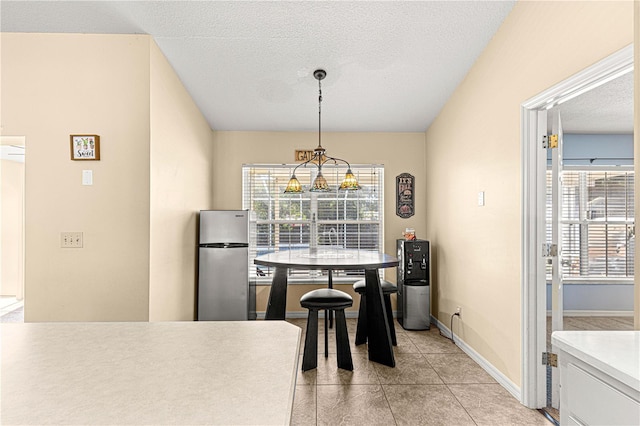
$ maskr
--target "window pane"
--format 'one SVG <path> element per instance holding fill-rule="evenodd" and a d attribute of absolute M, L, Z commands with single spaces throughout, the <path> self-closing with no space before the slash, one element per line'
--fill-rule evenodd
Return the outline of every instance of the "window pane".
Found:
<path fill-rule="evenodd" d="M 562 224 L 561 227 L 563 248 L 562 251 L 562 271 L 565 277 L 579 277 L 581 273 L 580 255 L 581 251 L 581 240 L 580 233 L 581 229 L 579 224 Z"/>
<path fill-rule="evenodd" d="M 288 223 L 289 224 L 279 224 L 277 227 L 278 232 L 277 241 L 278 243 L 273 246 L 278 247 L 278 251 L 289 250 L 299 248 L 308 247 L 309 243 L 309 225 Z"/>
<path fill-rule="evenodd" d="M 627 225 L 608 225 L 607 258 L 607 276 L 625 277 L 627 274 L 627 258 L 626 254 L 627 240 Z"/>
<path fill-rule="evenodd" d="M 588 231 L 588 251 L 589 273 L 590 276 L 606 276 L 607 270 L 607 228 L 606 224 L 594 224 L 589 224 Z"/>
<path fill-rule="evenodd" d="M 562 197 L 563 201 L 562 208 L 562 220 L 580 220 L 580 174 L 573 172 L 564 172 L 562 175 Z"/>
<path fill-rule="evenodd" d="M 301 198 L 295 199 L 280 199 L 279 204 L 278 215 L 272 219 L 297 220 L 306 220 L 310 218 L 310 202 Z"/>

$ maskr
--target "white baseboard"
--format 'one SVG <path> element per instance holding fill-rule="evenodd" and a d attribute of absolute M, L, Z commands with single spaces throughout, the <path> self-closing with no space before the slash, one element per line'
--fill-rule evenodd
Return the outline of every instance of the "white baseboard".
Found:
<path fill-rule="evenodd" d="M 580 317 L 584 316 L 601 317 L 627 317 L 625 316 L 633 317 L 634 313 L 633 311 L 620 311 L 618 310 L 614 311 L 592 310 L 563 310 L 563 316 L 572 317 L 578 316 Z M 551 317 L 552 314 L 551 311 L 547 311 L 547 316 Z"/>
<path fill-rule="evenodd" d="M 459 347 L 471 358 L 511 394 L 521 403 L 521 389 L 477 352 L 469 346 L 458 336 L 454 332 L 453 337 L 455 344 Z M 449 338 L 452 338 L 452 332 L 442 323 L 436 318 L 432 316 L 431 318 L 431 322 L 436 324 L 440 331 Z"/>

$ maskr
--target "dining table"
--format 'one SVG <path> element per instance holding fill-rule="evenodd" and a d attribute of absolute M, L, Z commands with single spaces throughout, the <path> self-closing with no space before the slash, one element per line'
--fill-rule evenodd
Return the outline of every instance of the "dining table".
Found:
<path fill-rule="evenodd" d="M 375 251 L 335 248 L 320 248 L 316 249 L 280 251 L 258 256 L 253 260 L 256 265 L 275 267 L 264 320 L 284 320 L 286 313 L 286 299 L 288 283 L 288 269 L 323 270 L 327 271 L 329 289 L 333 287 L 333 271 L 338 270 L 352 271 L 364 270 L 366 284 L 365 295 L 367 299 L 367 331 L 368 353 L 369 360 L 395 368 L 395 361 L 391 337 L 379 276 L 379 269 L 399 266 L 399 262 L 396 257 Z"/>
<path fill-rule="evenodd" d="M 301 329 L 286 322 L 248 321 L 177 321 L 168 322 L 69 322 L 1 324 L 1 423 L 14 425 L 232 425 L 283 425 L 291 422 L 298 364 Z"/>

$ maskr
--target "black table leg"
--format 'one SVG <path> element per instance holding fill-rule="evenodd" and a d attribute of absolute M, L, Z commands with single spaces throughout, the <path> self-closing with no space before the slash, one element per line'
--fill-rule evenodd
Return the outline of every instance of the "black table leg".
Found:
<path fill-rule="evenodd" d="M 329 328 L 333 328 L 333 321 L 334 317 L 332 309 L 327 311 L 325 311 L 325 315 L 329 314 Z M 330 268 L 328 271 L 328 288 L 331 289 L 333 288 L 332 271 Z M 326 322 L 325 325 L 326 327 Z"/>
<path fill-rule="evenodd" d="M 265 320 L 284 320 L 286 313 L 287 279 L 287 275 L 288 267 L 276 267 L 271 287 L 265 316 Z"/>
<path fill-rule="evenodd" d="M 367 333 L 369 360 L 383 364 L 391 367 L 395 367 L 395 363 L 388 321 L 384 306 L 383 294 L 380 284 L 377 270 L 366 269 L 365 272 L 366 285 Z"/>

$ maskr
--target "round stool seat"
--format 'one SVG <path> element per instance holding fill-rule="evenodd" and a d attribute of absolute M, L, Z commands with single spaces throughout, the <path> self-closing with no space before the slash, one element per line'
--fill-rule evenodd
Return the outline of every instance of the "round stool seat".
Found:
<path fill-rule="evenodd" d="M 384 295 L 397 293 L 398 289 L 396 285 L 386 280 L 380 280 L 382 291 Z M 365 293 L 366 287 L 366 280 L 359 280 L 353 284 L 353 288 L 357 293 L 361 294 Z"/>
<path fill-rule="evenodd" d="M 311 291 L 303 295 L 300 300 L 301 306 L 305 308 L 320 309 L 344 309 L 352 306 L 353 302 L 352 297 L 348 294 L 339 290 L 333 289 L 323 288 Z"/>

